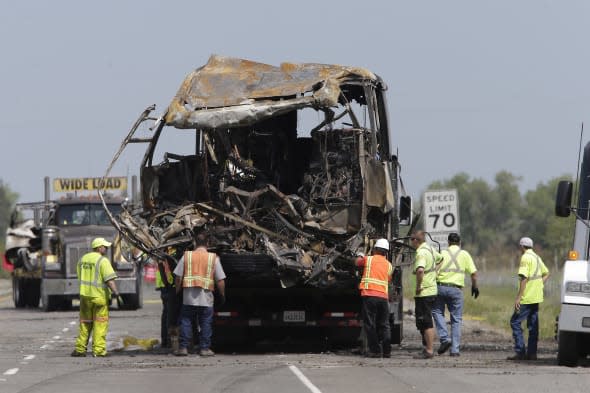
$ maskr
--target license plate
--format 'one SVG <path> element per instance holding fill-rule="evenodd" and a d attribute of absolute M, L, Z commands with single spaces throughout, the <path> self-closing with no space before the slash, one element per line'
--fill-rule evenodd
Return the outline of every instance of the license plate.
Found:
<path fill-rule="evenodd" d="M 286 322 L 305 322 L 305 311 L 284 311 L 283 314 L 283 321 Z"/>

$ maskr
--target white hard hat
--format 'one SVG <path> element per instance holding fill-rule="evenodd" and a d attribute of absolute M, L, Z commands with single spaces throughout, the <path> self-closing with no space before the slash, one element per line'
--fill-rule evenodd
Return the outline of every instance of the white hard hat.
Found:
<path fill-rule="evenodd" d="M 527 237 L 524 237 L 520 239 L 519 244 L 521 246 L 531 248 L 533 247 L 533 241 L 531 238 Z"/>
<path fill-rule="evenodd" d="M 389 243 L 387 239 L 382 238 L 377 240 L 374 247 L 377 248 L 383 249 L 387 251 L 389 251 Z"/>

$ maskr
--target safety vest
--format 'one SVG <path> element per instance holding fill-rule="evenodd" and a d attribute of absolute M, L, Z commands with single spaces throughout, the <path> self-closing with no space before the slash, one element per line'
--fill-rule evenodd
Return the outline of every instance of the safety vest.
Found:
<path fill-rule="evenodd" d="M 110 291 L 107 286 L 106 282 L 117 277 L 108 258 L 97 252 L 89 252 L 80 259 L 77 265 L 77 274 L 79 282 L 80 294 L 82 296 L 108 299 L 110 296 Z"/>
<path fill-rule="evenodd" d="M 389 279 L 392 274 L 393 268 L 390 262 L 382 255 L 367 256 L 362 277 L 359 285 L 359 289 L 379 292 L 384 293 L 387 297 L 388 293 L 388 287 Z"/>
<path fill-rule="evenodd" d="M 452 245 L 447 249 L 442 251 L 443 260 L 438 269 L 437 282 L 456 285 L 460 287 L 464 287 L 465 273 L 471 274 L 477 271 L 472 259 L 468 252 L 462 249 L 457 245 Z"/>
<path fill-rule="evenodd" d="M 193 251 L 186 251 L 184 254 L 184 271 L 182 285 L 184 287 L 198 287 L 214 291 L 214 275 L 215 263 L 217 256 L 215 253 L 210 253 L 203 250 L 197 250 Z"/>
<path fill-rule="evenodd" d="M 168 262 L 164 260 L 160 262 L 163 265 L 165 274 L 167 279 L 168 284 L 173 284 L 173 278 L 172 273 L 170 270 Z M 156 269 L 156 288 L 162 288 L 166 286 L 163 280 L 161 275 L 159 266 L 157 266 Z"/>
<path fill-rule="evenodd" d="M 437 295 L 436 274 L 436 264 L 442 260 L 442 256 L 429 245 L 425 241 L 416 249 L 416 257 L 413 268 L 414 280 L 414 288 L 416 285 L 415 278 L 415 274 L 419 267 L 423 268 L 424 272 L 422 283 L 422 291 L 416 297 L 434 296 Z"/>
<path fill-rule="evenodd" d="M 521 259 L 518 274 L 527 278 L 527 283 L 521 300 L 521 304 L 531 304 L 542 303 L 544 299 L 543 291 L 544 285 L 542 278 L 548 271 L 541 258 L 532 250 L 528 250 L 522 255 Z"/>

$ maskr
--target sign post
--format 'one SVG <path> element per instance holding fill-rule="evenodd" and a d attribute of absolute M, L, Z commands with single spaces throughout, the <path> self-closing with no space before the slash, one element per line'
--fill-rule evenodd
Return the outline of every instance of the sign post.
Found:
<path fill-rule="evenodd" d="M 454 232 L 459 233 L 459 222 L 458 199 L 458 194 L 456 189 L 451 189 L 447 190 L 425 191 L 423 198 L 423 214 L 425 225 L 425 231 L 429 233 L 433 239 L 440 243 L 441 249 L 447 248 L 448 244 L 447 237 L 449 233 Z M 432 242 L 427 237 L 427 241 L 436 246 L 436 244 Z"/>

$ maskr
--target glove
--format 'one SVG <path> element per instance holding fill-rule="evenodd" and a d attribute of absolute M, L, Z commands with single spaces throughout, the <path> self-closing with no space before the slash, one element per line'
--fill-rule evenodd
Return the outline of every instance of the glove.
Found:
<path fill-rule="evenodd" d="M 122 296 L 120 294 L 116 294 L 115 297 L 115 299 L 117 303 L 118 308 L 120 309 L 124 307 L 124 302 Z"/>
<path fill-rule="evenodd" d="M 476 287 L 472 287 L 471 290 L 471 295 L 476 299 L 478 298 L 479 294 L 479 289 Z"/>

